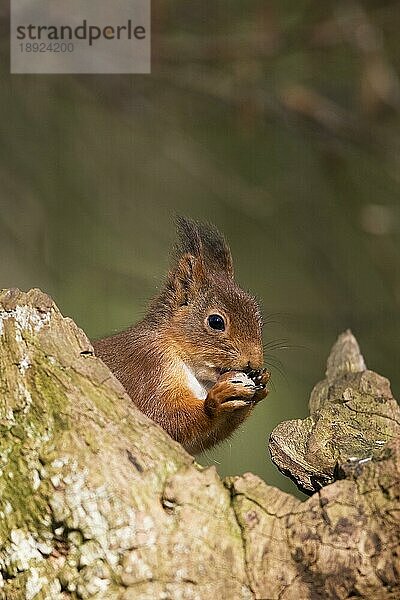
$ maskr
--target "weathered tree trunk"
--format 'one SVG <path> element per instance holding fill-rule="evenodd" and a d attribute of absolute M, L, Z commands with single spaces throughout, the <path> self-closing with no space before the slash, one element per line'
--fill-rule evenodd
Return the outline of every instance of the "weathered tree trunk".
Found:
<path fill-rule="evenodd" d="M 304 502 L 269 486 L 252 474 L 221 481 L 214 468 L 203 469 L 161 429 L 141 414 L 103 363 L 94 357 L 89 340 L 71 320 L 63 317 L 49 298 L 35 289 L 26 294 L 11 289 L 0 294 L 0 542 L 1 598 L 11 600 L 96 598 L 101 599 L 251 599 L 400 598 L 399 574 L 400 568 L 400 473 L 399 408 L 391 397 L 388 381 L 366 371 L 350 333 L 337 344 L 325 381 L 314 392 L 309 420 L 281 425 L 272 435 L 271 448 L 280 469 L 288 471 L 303 489 L 319 489 Z M 342 478 L 321 489 L 322 483 Z"/>

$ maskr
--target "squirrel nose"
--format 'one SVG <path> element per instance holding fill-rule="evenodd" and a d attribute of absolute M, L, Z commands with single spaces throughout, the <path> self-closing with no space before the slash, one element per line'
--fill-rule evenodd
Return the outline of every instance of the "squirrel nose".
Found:
<path fill-rule="evenodd" d="M 259 369 L 263 367 L 263 351 L 261 346 L 261 348 L 255 347 L 253 347 L 249 353 L 246 358 L 248 359 L 248 368 L 251 370 L 255 370 Z"/>
<path fill-rule="evenodd" d="M 249 372 L 254 370 L 258 370 L 263 368 L 263 354 L 262 350 L 260 351 L 254 350 L 253 352 L 249 353 L 243 357 L 243 361 L 241 361 L 241 369 L 237 369 L 245 372 Z"/>
<path fill-rule="evenodd" d="M 247 366 L 248 371 L 255 370 L 262 368 L 263 364 L 262 358 L 257 356 L 257 358 L 253 358 L 253 359 L 248 361 Z"/>

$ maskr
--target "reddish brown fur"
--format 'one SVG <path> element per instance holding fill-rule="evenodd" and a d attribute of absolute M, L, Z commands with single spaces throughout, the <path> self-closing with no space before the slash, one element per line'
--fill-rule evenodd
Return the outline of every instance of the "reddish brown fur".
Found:
<path fill-rule="evenodd" d="M 152 302 L 145 318 L 139 323 L 115 335 L 94 342 L 95 351 L 116 375 L 139 408 L 160 425 L 189 451 L 196 453 L 215 444 L 229 436 L 250 413 L 255 403 L 267 395 L 265 389 L 255 392 L 235 383 L 226 375 L 226 371 L 245 371 L 249 369 L 263 369 L 263 355 L 260 310 L 255 299 L 240 288 L 234 281 L 231 254 L 225 240 L 214 227 L 196 223 L 182 218 L 178 223 L 180 238 L 175 264 L 169 273 L 164 289 Z M 201 400 L 193 393 L 183 367 L 183 362 L 207 391 L 207 397 Z M 224 332 L 212 330 L 205 321 L 209 313 L 220 313 L 228 322 Z M 266 383 L 269 376 L 264 370 L 262 383 Z"/>

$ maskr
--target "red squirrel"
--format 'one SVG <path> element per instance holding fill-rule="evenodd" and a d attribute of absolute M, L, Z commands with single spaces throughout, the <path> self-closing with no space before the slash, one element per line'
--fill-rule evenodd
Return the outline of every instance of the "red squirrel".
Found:
<path fill-rule="evenodd" d="M 268 394 L 266 386 L 270 375 L 263 366 L 262 321 L 260 309 L 256 299 L 241 289 L 235 281 L 231 253 L 225 239 L 214 226 L 203 224 L 184 218 L 178 218 L 177 223 L 179 238 L 174 261 L 161 292 L 151 302 L 147 313 L 143 320 L 124 331 L 94 342 L 95 353 L 104 361 L 123 385 L 139 409 L 161 426 L 188 451 L 195 454 L 214 445 L 228 437 L 252 411 L 255 405 Z"/>

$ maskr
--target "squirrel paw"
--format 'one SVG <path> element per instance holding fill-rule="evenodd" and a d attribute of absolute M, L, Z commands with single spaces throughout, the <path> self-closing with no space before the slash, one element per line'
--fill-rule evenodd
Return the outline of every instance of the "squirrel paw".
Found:
<path fill-rule="evenodd" d="M 270 374 L 264 367 L 264 369 L 252 371 L 246 375 L 253 380 L 256 386 L 256 390 L 252 400 L 252 402 L 257 403 L 262 400 L 267 396 L 269 391 L 266 386 L 270 378 Z"/>
<path fill-rule="evenodd" d="M 223 412 L 229 412 L 252 406 L 254 396 L 257 391 L 257 384 L 243 372 L 228 372 L 221 376 L 209 391 L 205 403 L 205 412 L 209 417 L 213 417 Z"/>

